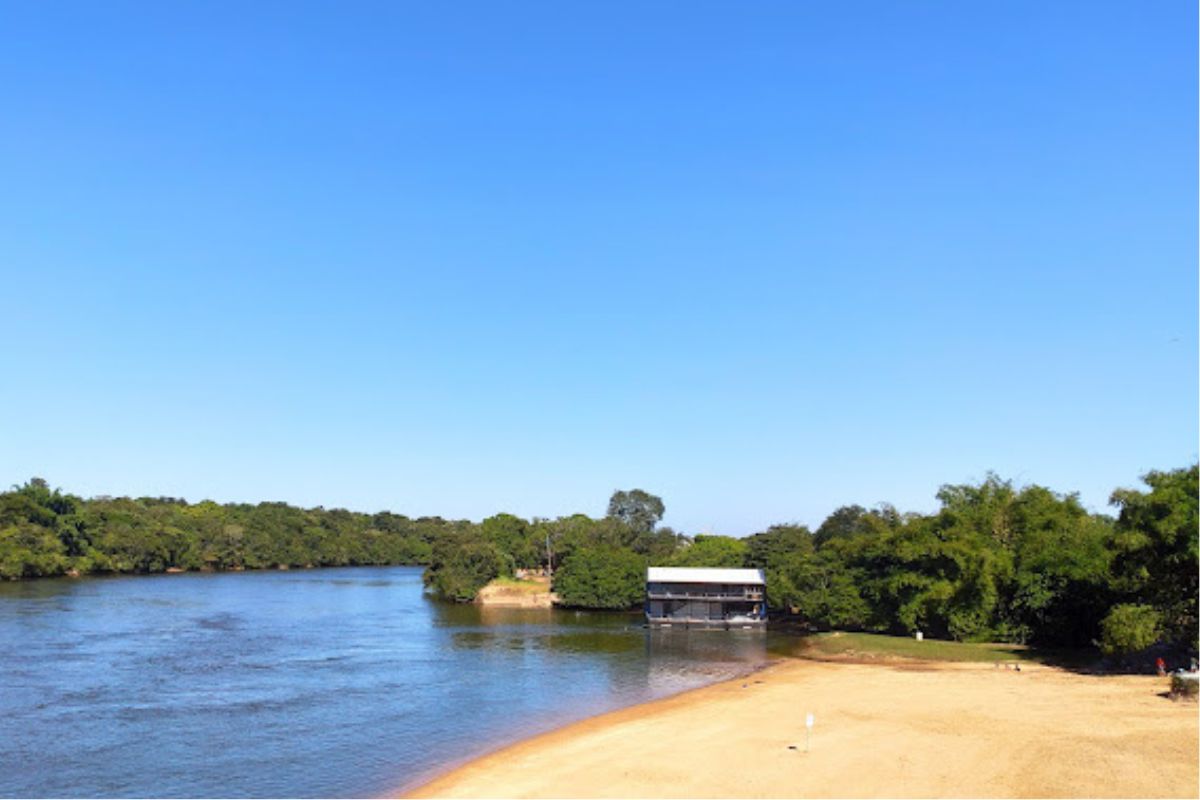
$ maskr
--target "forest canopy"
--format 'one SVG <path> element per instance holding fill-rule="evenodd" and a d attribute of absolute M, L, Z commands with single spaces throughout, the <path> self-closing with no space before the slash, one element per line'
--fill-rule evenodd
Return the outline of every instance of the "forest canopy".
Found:
<path fill-rule="evenodd" d="M 834 510 L 814 532 L 800 524 L 781 524 L 744 538 L 700 534 L 693 538 L 659 525 L 666 509 L 661 499 L 640 489 L 614 492 L 604 518 L 582 515 L 530 520 L 501 513 L 479 522 L 319 508 L 305 509 L 278 502 L 247 504 L 190 503 L 176 498 L 79 498 L 35 478 L 0 495 L 0 578 L 15 579 L 84 574 L 403 564 L 425 566 L 425 583 L 436 596 L 469 602 L 488 581 L 524 569 L 548 570 L 563 604 L 582 608 L 630 608 L 641 602 L 646 565 L 753 567 L 767 572 L 769 606 L 815 627 L 905 633 L 920 630 L 933 637 L 1062 645 L 1100 644 L 1107 653 L 1127 652 L 1160 640 L 1195 648 L 1197 627 L 1198 469 L 1193 467 L 1145 474 L 1146 489 L 1118 489 L 1111 494 L 1116 517 L 1087 511 L 1076 496 L 1035 485 L 1019 487 L 992 474 L 977 484 L 944 485 L 936 495 L 940 508 L 932 514 L 903 513 L 886 504 L 869 509 L 855 504 Z"/>

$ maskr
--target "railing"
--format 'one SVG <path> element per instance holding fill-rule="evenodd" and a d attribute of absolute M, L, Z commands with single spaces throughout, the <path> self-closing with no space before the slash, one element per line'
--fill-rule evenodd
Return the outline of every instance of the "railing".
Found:
<path fill-rule="evenodd" d="M 760 602 L 763 598 L 763 592 L 748 592 L 735 594 L 714 592 L 700 593 L 690 592 L 686 593 L 664 592 L 648 592 L 646 598 L 656 600 L 711 600 L 734 601 L 745 601 Z"/>

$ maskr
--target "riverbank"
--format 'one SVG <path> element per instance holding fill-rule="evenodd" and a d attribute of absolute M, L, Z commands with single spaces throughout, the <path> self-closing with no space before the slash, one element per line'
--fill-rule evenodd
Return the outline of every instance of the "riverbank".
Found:
<path fill-rule="evenodd" d="M 1091 676 L 1025 663 L 1020 672 L 983 664 L 910 663 L 880 664 L 828 663 L 788 659 L 750 676 L 589 719 L 508 747 L 460 767 L 407 794 L 412 797 L 1129 797 L 1196 797 L 1200 771 L 1197 754 L 1200 732 L 1195 703 L 1168 701 L 1164 680 L 1150 676 Z M 810 711 L 815 717 L 811 749 L 806 753 L 804 718 Z"/>
<path fill-rule="evenodd" d="M 477 604 L 485 606 L 513 608 L 551 608 L 557 603 L 557 596 L 552 591 L 550 578 L 540 576 L 535 578 L 518 579 L 503 577 L 494 579 L 479 590 L 475 600 Z"/>

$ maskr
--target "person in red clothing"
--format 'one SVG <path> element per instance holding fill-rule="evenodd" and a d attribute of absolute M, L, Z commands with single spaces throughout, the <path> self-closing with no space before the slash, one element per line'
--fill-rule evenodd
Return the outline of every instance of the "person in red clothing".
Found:
<path fill-rule="evenodd" d="M 1156 659 L 1156 663 L 1157 671 L 1159 676 L 1166 676 L 1166 664 L 1163 658 L 1161 656 Z"/>

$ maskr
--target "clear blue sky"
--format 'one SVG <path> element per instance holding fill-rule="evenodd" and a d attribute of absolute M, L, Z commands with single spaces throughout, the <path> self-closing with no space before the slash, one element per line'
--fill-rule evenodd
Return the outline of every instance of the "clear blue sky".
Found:
<path fill-rule="evenodd" d="M 0 334 L 5 342 L 0 404 L 0 481 L 13 484 L 35 474 L 74 492 L 299 503 L 478 519 L 502 509 L 523 515 L 602 514 L 612 489 L 639 487 L 664 496 L 672 526 L 742 535 L 783 520 L 815 524 L 842 503 L 932 510 L 937 485 L 1000 475 L 1078 493 L 1094 509 L 1147 469 L 1180 467 L 1197 459 L 1197 24 L 1195 3 L 760 3 L 42 2 L 0 2 Z"/>

